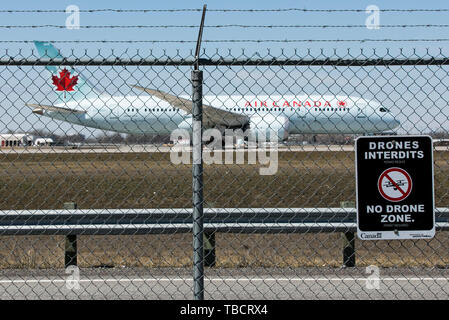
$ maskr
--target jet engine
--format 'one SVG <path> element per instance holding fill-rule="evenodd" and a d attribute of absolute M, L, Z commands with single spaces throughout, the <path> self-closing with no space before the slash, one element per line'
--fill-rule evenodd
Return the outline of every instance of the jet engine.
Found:
<path fill-rule="evenodd" d="M 249 123 L 249 135 L 257 140 L 274 141 L 273 139 L 274 137 L 278 142 L 287 140 L 288 136 L 288 132 L 289 122 L 288 118 L 284 116 L 276 116 L 268 114 L 264 116 L 251 116 Z"/>

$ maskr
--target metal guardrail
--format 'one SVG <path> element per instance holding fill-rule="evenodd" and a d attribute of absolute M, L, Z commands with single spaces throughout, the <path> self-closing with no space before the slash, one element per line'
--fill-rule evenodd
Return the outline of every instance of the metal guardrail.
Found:
<path fill-rule="evenodd" d="M 0 235 L 113 235 L 161 234 L 192 232 L 192 209 L 185 209 L 93 209 L 29 210 L 12 210 L 0 211 Z M 316 232 L 356 232 L 356 212 L 355 208 L 204 208 L 204 226 L 205 232 L 255 233 L 293 233 Z M 436 230 L 449 230 L 449 208 L 436 208 Z"/>

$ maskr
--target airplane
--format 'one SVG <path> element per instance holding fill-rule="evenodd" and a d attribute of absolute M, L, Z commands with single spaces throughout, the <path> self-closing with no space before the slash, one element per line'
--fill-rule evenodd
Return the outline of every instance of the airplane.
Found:
<path fill-rule="evenodd" d="M 203 128 L 218 128 L 222 133 L 226 129 L 236 129 L 249 130 L 250 134 L 269 136 L 269 130 L 276 133 L 279 141 L 286 141 L 291 134 L 318 134 L 322 133 L 335 134 L 372 134 L 390 132 L 400 125 L 391 112 L 376 101 L 364 99 L 360 97 L 339 95 L 290 95 L 203 95 Z M 135 84 L 129 85 L 143 93 L 139 95 L 111 95 L 100 92 L 88 79 L 72 67 L 45 66 L 50 75 L 49 82 L 59 99 L 52 106 L 38 103 L 28 103 L 34 114 L 89 127 L 122 133 L 167 135 L 177 129 L 192 130 L 192 104 L 190 95 L 175 96 L 169 93 Z M 35 41 L 35 45 L 40 56 L 55 61 L 63 59 L 58 49 L 48 42 Z"/>
<path fill-rule="evenodd" d="M 386 187 L 390 188 L 392 187 L 396 192 L 398 189 L 398 187 L 404 186 L 408 183 L 404 180 L 400 179 L 394 182 L 397 184 L 395 186 L 392 182 L 388 181 L 383 185 Z"/>

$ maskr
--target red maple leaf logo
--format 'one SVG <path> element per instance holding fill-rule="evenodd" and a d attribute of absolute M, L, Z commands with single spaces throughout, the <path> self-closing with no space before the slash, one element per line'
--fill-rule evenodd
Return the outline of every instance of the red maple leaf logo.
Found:
<path fill-rule="evenodd" d="M 339 101 L 338 104 L 340 106 L 345 106 L 346 104 L 347 103 L 343 101 Z"/>
<path fill-rule="evenodd" d="M 70 77 L 71 75 L 70 71 L 68 71 L 65 67 L 60 73 L 60 77 L 54 75 L 52 76 L 53 84 L 57 86 L 57 91 L 74 91 L 73 87 L 77 84 L 78 80 L 78 76 L 74 76 Z"/>

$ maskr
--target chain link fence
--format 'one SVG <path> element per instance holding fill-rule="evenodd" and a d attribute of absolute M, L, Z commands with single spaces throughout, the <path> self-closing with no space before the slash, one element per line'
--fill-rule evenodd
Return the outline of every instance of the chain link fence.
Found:
<path fill-rule="evenodd" d="M 448 114 L 449 61 L 441 51 L 439 55 L 396 52 L 381 54 L 363 52 L 327 55 L 264 55 L 224 54 L 218 52 L 202 55 L 199 69 L 203 70 L 202 91 L 202 199 L 204 231 L 194 237 L 204 246 L 204 288 L 199 288 L 205 299 L 250 299 L 447 298 L 449 291 L 448 277 L 449 253 L 448 231 L 439 225 L 447 220 L 446 209 L 449 205 Z M 0 298 L 5 299 L 81 298 L 86 299 L 192 299 L 194 292 L 192 230 L 192 149 L 192 134 L 196 129 L 192 117 L 192 89 L 191 74 L 195 59 L 190 56 L 158 56 L 70 55 L 64 58 L 49 44 L 37 43 L 38 51 L 28 55 L 10 56 L 4 53 L 0 60 L 1 105 L 0 190 Z M 430 240 L 361 241 L 355 238 L 355 213 L 354 138 L 367 134 L 427 134 L 434 138 L 435 201 L 437 209 L 437 235 Z"/>

